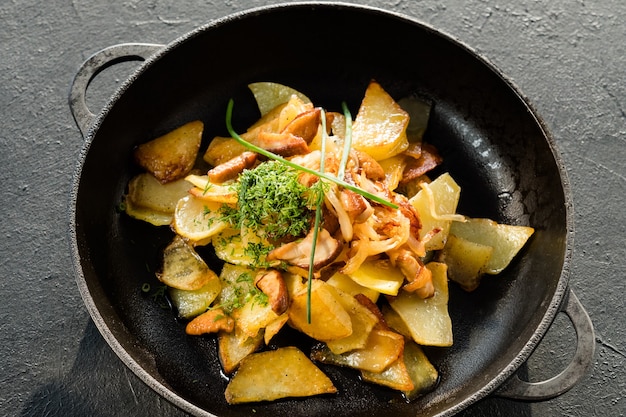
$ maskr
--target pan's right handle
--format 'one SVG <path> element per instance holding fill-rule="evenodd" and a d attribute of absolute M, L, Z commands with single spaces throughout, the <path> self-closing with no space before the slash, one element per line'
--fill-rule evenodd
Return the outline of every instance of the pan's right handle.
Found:
<path fill-rule="evenodd" d="M 522 380 L 516 373 L 495 392 L 496 396 L 517 400 L 538 401 L 550 399 L 565 393 L 581 380 L 591 367 L 593 363 L 595 346 L 595 337 L 592 323 L 589 316 L 580 302 L 570 289 L 569 295 L 562 310 L 570 319 L 576 332 L 577 338 L 576 350 L 570 363 L 561 373 L 547 380 L 533 383 Z"/>
<path fill-rule="evenodd" d="M 84 138 L 95 120 L 96 116 L 88 107 L 86 101 L 86 95 L 87 89 L 90 83 L 98 73 L 107 68 L 118 63 L 128 61 L 144 61 L 164 47 L 163 45 L 156 44 L 134 43 L 125 43 L 108 47 L 97 52 L 87 59 L 80 67 L 72 82 L 69 95 L 69 105 L 76 123 Z"/>

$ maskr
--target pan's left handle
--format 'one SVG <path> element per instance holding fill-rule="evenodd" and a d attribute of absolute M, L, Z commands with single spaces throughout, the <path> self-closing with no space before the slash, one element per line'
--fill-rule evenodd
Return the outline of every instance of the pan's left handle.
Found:
<path fill-rule="evenodd" d="M 165 46 L 157 44 L 135 43 L 125 43 L 108 47 L 97 52 L 87 59 L 80 67 L 71 84 L 69 96 L 69 105 L 76 123 L 84 138 L 95 120 L 96 116 L 88 107 L 86 101 L 86 95 L 87 89 L 90 83 L 98 73 L 107 68 L 120 62 L 133 61 L 145 61 Z"/>
<path fill-rule="evenodd" d="M 505 398 L 517 400 L 536 401 L 547 400 L 559 396 L 575 386 L 589 370 L 593 364 L 595 347 L 595 337 L 592 323 L 586 311 L 578 299 L 570 289 L 569 295 L 561 311 L 568 316 L 576 332 L 577 338 L 576 350 L 570 363 L 561 373 L 547 380 L 539 382 L 528 382 L 521 379 L 516 373 L 496 391 L 494 395 Z"/>

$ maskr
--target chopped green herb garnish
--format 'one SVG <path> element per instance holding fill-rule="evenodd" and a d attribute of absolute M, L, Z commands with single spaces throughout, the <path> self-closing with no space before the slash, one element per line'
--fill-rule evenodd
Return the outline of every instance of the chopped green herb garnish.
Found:
<path fill-rule="evenodd" d="M 358 187 L 341 180 L 334 176 L 324 172 L 319 172 L 303 166 L 283 158 L 282 157 L 257 146 L 243 139 L 232 127 L 232 113 L 234 102 L 231 98 L 228 104 L 226 114 L 226 123 L 229 134 L 239 143 L 247 148 L 268 158 L 282 163 L 294 169 L 314 175 L 334 183 L 342 187 L 350 190 L 366 198 L 394 209 L 398 209 L 397 205 L 383 198 L 368 192 Z"/>

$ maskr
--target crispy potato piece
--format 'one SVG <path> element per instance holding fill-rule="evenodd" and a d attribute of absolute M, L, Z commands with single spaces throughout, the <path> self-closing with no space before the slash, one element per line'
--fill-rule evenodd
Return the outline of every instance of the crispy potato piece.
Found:
<path fill-rule="evenodd" d="M 272 339 L 284 326 L 288 321 L 289 318 L 287 313 L 283 313 L 285 314 L 280 315 L 277 319 L 268 324 L 265 328 L 264 335 L 264 340 L 265 344 L 269 344 Z"/>
<path fill-rule="evenodd" d="M 202 287 L 196 290 L 183 290 L 170 287 L 169 292 L 170 297 L 178 313 L 179 317 L 188 319 L 196 316 L 204 312 L 218 296 L 221 290 L 221 283 L 219 279 L 212 278 Z"/>
<path fill-rule="evenodd" d="M 250 354 L 241 362 L 237 372 L 230 381 L 225 391 L 226 401 L 230 404 L 236 404 L 252 402 L 271 401 L 282 398 L 293 397 L 302 397 L 336 393 L 337 391 L 331 380 L 300 351 L 294 347 L 284 347 L 276 350 Z"/>
<path fill-rule="evenodd" d="M 499 224 L 492 220 L 486 219 L 470 219 L 465 223 L 455 222 L 452 226 L 454 229 L 454 235 L 476 243 L 493 247 L 494 250 L 487 264 L 484 268 L 484 272 L 490 274 L 497 274 L 507 267 L 508 265 L 534 232 L 533 227 Z"/>
<path fill-rule="evenodd" d="M 414 400 L 422 394 L 432 390 L 437 384 L 439 375 L 435 368 L 428 359 L 419 345 L 410 340 L 406 341 L 403 356 L 405 364 L 414 386 L 411 390 L 403 390 L 405 397 L 409 400 Z"/>
<path fill-rule="evenodd" d="M 382 372 L 361 371 L 361 375 L 364 381 L 388 387 L 400 391 L 409 391 L 414 390 L 415 386 L 408 371 L 403 355 L 402 355 Z"/>
<path fill-rule="evenodd" d="M 347 337 L 335 340 L 327 341 L 327 345 L 333 353 L 338 354 L 365 347 L 367 343 L 370 333 L 379 320 L 378 317 L 365 306 L 357 301 L 353 296 L 338 289 L 336 289 L 338 295 L 341 303 L 350 316 L 352 325 L 352 333 Z"/>
<path fill-rule="evenodd" d="M 384 181 L 388 188 L 392 191 L 396 190 L 401 181 L 404 170 L 407 164 L 407 158 L 404 154 L 400 154 L 380 161 L 379 162 L 385 173 L 385 179 Z"/>
<path fill-rule="evenodd" d="M 256 82 L 248 85 L 254 96 L 262 116 L 266 114 L 277 106 L 288 102 L 293 95 L 298 96 L 303 103 L 310 103 L 311 101 L 307 96 L 292 88 L 278 83 L 270 82 Z"/>
<path fill-rule="evenodd" d="M 307 293 L 306 289 L 292 296 L 292 303 L 288 311 L 290 325 L 311 337 L 317 340 L 324 341 L 334 340 L 344 338 L 352 334 L 352 321 L 349 314 L 344 308 L 337 292 L 332 286 L 323 281 L 317 280 L 313 280 L 311 287 L 311 322 L 309 323 L 307 317 Z"/>
<path fill-rule="evenodd" d="M 204 124 L 200 121 L 192 121 L 164 135 L 138 146 L 134 152 L 134 156 L 136 163 L 145 169 L 161 182 L 165 183 L 182 178 L 190 172 L 194 165 L 200 147 Z"/>
<path fill-rule="evenodd" d="M 172 220 L 176 205 L 179 199 L 187 195 L 192 185 L 181 179 L 164 184 L 158 181 L 154 176 L 149 173 L 141 173 L 132 178 L 129 182 L 128 187 L 128 192 L 124 198 L 125 212 L 130 216 L 136 219 L 145 221 L 156 226 L 169 225 Z"/>
<path fill-rule="evenodd" d="M 451 346 L 453 341 L 451 320 L 448 311 L 448 290 L 447 267 L 444 263 L 430 262 L 425 266 L 432 271 L 432 280 L 435 290 L 433 297 L 424 299 L 413 293 L 403 292 L 389 301 L 390 305 L 404 321 L 410 332 L 413 340 L 420 345 L 441 346 Z"/>
<path fill-rule="evenodd" d="M 458 283 L 465 291 L 474 291 L 479 285 L 482 274 L 492 255 L 494 248 L 489 246 L 470 241 L 466 239 L 449 234 L 446 244 L 439 255 L 439 260 L 448 265 L 448 275 L 451 280 Z"/>
<path fill-rule="evenodd" d="M 380 293 L 377 291 L 363 286 L 357 283 L 351 278 L 347 275 L 343 274 L 339 272 L 335 272 L 326 282 L 331 285 L 353 296 L 357 294 L 362 294 L 374 302 L 378 300 Z"/>
<path fill-rule="evenodd" d="M 195 251 L 192 246 L 181 237 L 176 235 L 170 244 L 164 249 L 163 256 L 163 264 L 161 272 L 156 274 L 159 280 L 170 287 L 177 288 L 183 290 L 198 290 L 208 283 L 209 281 L 217 278 L 216 274 L 212 271 L 204 261 Z"/>
<path fill-rule="evenodd" d="M 357 270 L 352 273 L 348 274 L 357 284 L 380 293 L 394 296 L 398 294 L 399 289 L 403 283 L 405 278 L 400 269 L 391 265 L 390 261 L 386 259 L 380 260 L 367 260 L 361 264 Z"/>
<path fill-rule="evenodd" d="M 253 297 L 241 307 L 232 313 L 235 318 L 237 327 L 240 328 L 243 333 L 249 337 L 254 337 L 264 328 L 279 318 L 279 316 L 272 310 L 272 306 L 268 303 L 266 297 L 264 303 Z"/>
<path fill-rule="evenodd" d="M 220 331 L 218 335 L 218 351 L 220 362 L 225 374 L 230 375 L 237 369 L 240 363 L 245 357 L 261 348 L 263 343 L 263 333 L 261 332 L 254 337 L 249 337 L 242 333 L 239 329 L 235 328 L 233 332 Z"/>
<path fill-rule="evenodd" d="M 222 221 L 220 211 L 222 203 L 204 200 L 191 195 L 187 195 L 178 201 L 174 214 L 172 223 L 172 227 L 177 234 L 187 239 L 196 246 L 201 246 L 209 243 L 212 236 L 219 233 L 229 227 L 229 223 Z"/>
<path fill-rule="evenodd" d="M 404 344 L 404 337 L 395 332 L 383 329 L 375 328 L 370 333 L 367 343 L 364 348 L 351 351 L 340 354 L 335 354 L 325 345 L 315 346 L 312 350 L 311 355 L 312 359 L 323 363 L 349 367 L 356 369 L 379 373 L 384 370 L 399 358 L 402 353 Z"/>
<path fill-rule="evenodd" d="M 352 128 L 352 146 L 356 149 L 367 153 L 376 160 L 383 160 L 394 156 L 404 151 L 408 146 L 406 131 L 409 120 L 409 116 L 377 82 L 371 81 L 367 88 Z"/>
<path fill-rule="evenodd" d="M 452 220 L 445 216 L 455 215 L 460 195 L 461 188 L 448 173 L 444 173 L 429 184 L 429 188 L 432 192 L 434 200 L 434 205 L 435 213 L 432 212 L 428 194 L 425 190 L 421 190 L 413 197 L 409 200 L 418 213 L 422 226 L 420 230 L 420 240 L 424 239 L 426 235 L 431 234 L 433 231 L 440 230 L 424 243 L 427 251 L 443 249 L 451 226 Z"/>
<path fill-rule="evenodd" d="M 198 175 L 188 175 L 184 179 L 195 186 L 189 190 L 191 194 L 200 199 L 217 202 L 217 203 L 236 204 L 237 202 L 237 194 L 229 184 L 215 184 L 210 181 L 207 175 L 202 176 Z"/>

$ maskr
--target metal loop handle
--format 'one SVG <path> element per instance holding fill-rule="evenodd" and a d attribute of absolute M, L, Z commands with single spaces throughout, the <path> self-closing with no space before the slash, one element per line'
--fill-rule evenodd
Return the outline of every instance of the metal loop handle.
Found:
<path fill-rule="evenodd" d="M 593 325 L 586 311 L 574 293 L 570 290 L 567 302 L 561 311 L 568 316 L 577 334 L 577 342 L 575 354 L 568 366 L 559 374 L 547 380 L 533 383 L 520 379 L 518 375 L 514 375 L 493 394 L 505 398 L 518 400 L 539 401 L 554 398 L 566 392 L 576 385 L 588 371 L 593 362 L 595 347 L 595 339 Z"/>
<path fill-rule="evenodd" d="M 95 120 L 96 116 L 88 107 L 86 101 L 86 95 L 87 89 L 90 83 L 98 73 L 107 68 L 118 63 L 122 62 L 135 60 L 144 61 L 152 55 L 163 48 L 163 45 L 138 43 L 125 43 L 108 47 L 97 52 L 90 57 L 81 65 L 72 82 L 69 95 L 69 105 L 76 123 L 83 136 L 86 137 L 88 131 Z"/>

